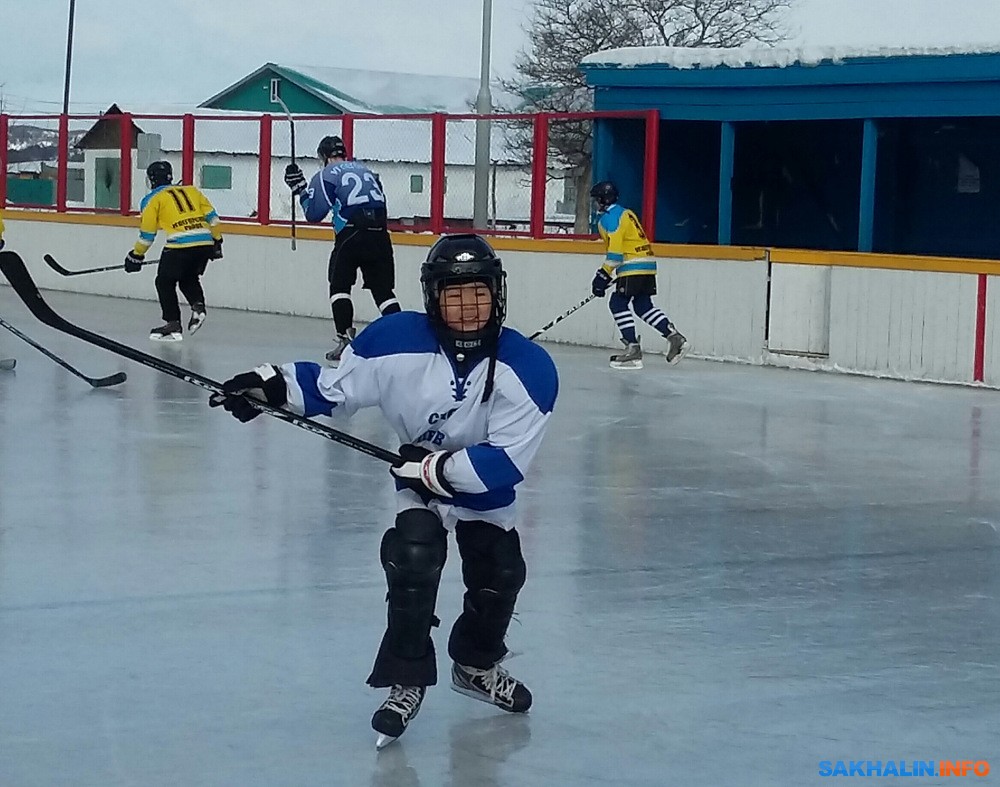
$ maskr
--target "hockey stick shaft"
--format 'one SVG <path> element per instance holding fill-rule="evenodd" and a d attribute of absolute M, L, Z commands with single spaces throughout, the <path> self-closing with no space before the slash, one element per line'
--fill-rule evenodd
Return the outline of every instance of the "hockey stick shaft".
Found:
<path fill-rule="evenodd" d="M 13 370 L 16 366 L 16 359 L 0 359 L 0 370 L 8 371 Z"/>
<path fill-rule="evenodd" d="M 8 280 L 15 291 L 35 317 L 47 325 L 89 343 L 165 374 L 172 376 L 217 394 L 224 394 L 221 383 L 75 325 L 59 315 L 45 302 L 19 256 L 12 252 L 0 252 L 0 270 Z M 256 399 L 249 397 L 255 407 L 265 413 L 318 435 L 389 463 L 398 463 L 402 461 L 398 455 L 346 433 L 318 423 L 281 408 L 273 407 Z"/>
<path fill-rule="evenodd" d="M 54 270 L 64 276 L 74 276 L 116 270 L 124 270 L 124 264 L 74 271 L 70 271 L 62 266 L 49 254 L 45 254 L 43 258 L 48 265 Z M 160 261 L 157 259 L 142 262 L 144 266 L 156 264 Z"/>
<path fill-rule="evenodd" d="M 557 317 L 529 336 L 529 340 L 534 340 L 543 333 L 547 331 L 594 299 L 596 296 L 592 294 L 579 303 Z"/>
<path fill-rule="evenodd" d="M 288 119 L 290 131 L 290 142 L 291 162 L 292 166 L 296 164 L 296 153 L 295 126 L 294 119 L 289 109 L 283 100 L 275 93 L 272 97 L 282 108 Z M 291 247 L 292 251 L 296 251 L 297 241 L 297 232 L 296 228 L 297 222 L 297 205 L 298 197 L 293 193 L 291 197 Z"/>
<path fill-rule="evenodd" d="M 11 324 L 0 318 L 0 327 L 4 328 L 73 374 L 89 383 L 92 387 L 106 387 L 119 384 L 126 380 L 126 375 L 120 372 L 107 377 L 97 378 L 88 377 L 59 357 L 21 332 Z"/>

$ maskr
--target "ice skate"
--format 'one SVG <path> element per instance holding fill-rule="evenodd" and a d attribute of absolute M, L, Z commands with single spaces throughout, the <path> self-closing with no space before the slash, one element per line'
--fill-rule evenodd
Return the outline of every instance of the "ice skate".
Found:
<path fill-rule="evenodd" d="M 168 322 L 161 326 L 152 329 L 149 336 L 149 340 L 163 342 L 178 342 L 183 340 L 182 327 L 178 320 L 173 322 Z"/>
<path fill-rule="evenodd" d="M 339 362 L 344 351 L 351 343 L 356 334 L 355 328 L 348 328 L 344 334 L 337 334 L 337 343 L 333 349 L 325 354 L 326 360 L 330 362 Z"/>
<path fill-rule="evenodd" d="M 418 713 L 426 691 L 426 687 L 410 687 L 395 685 L 391 687 L 389 695 L 372 717 L 372 728 L 379 733 L 375 747 L 380 750 L 394 741 L 404 733 L 409 723 Z"/>
<path fill-rule="evenodd" d="M 206 309 L 204 303 L 196 303 L 191 306 L 192 311 L 188 326 L 188 332 L 192 335 L 200 329 L 206 318 Z"/>
<path fill-rule="evenodd" d="M 671 325 L 665 338 L 668 343 L 668 348 L 665 353 L 665 357 L 668 364 L 675 365 L 688 353 L 689 345 L 685 337 Z"/>
<path fill-rule="evenodd" d="M 624 352 L 610 356 L 610 366 L 615 369 L 630 370 L 643 368 L 642 357 L 642 351 L 638 341 L 630 343 L 623 339 L 622 342 L 626 348 Z"/>
<path fill-rule="evenodd" d="M 498 662 L 488 669 L 479 669 L 452 663 L 452 687 L 455 691 L 478 700 L 491 704 L 513 713 L 522 713 L 527 711 L 532 703 L 532 695 L 524 684 L 511 676 Z"/>

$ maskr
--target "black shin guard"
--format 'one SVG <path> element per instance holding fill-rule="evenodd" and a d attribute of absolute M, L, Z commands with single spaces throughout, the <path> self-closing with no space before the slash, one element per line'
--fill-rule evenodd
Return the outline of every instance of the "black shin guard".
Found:
<path fill-rule="evenodd" d="M 386 687 L 396 684 L 406 686 L 427 686 L 436 684 L 436 658 L 429 630 L 438 623 L 434 611 L 440 578 L 447 551 L 447 534 L 438 517 L 429 511 L 421 509 L 411 509 L 398 514 L 395 526 L 386 531 L 381 544 L 381 561 L 386 574 L 388 589 L 388 624 L 368 684 L 374 687 Z"/>
<path fill-rule="evenodd" d="M 455 661 L 465 666 L 487 669 L 504 657 L 507 651 L 504 640 L 515 607 L 517 596 L 525 581 L 526 567 L 521 553 L 519 537 L 515 530 L 505 531 L 498 527 L 485 522 L 460 522 L 455 529 L 462 560 L 463 579 L 467 589 L 464 599 L 463 612 L 452 628 L 448 646 L 449 656 Z"/>

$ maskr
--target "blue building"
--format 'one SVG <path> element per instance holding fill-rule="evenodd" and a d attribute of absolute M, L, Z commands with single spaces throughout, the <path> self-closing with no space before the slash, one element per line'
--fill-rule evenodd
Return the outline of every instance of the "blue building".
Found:
<path fill-rule="evenodd" d="M 933 50 L 888 50 L 850 53 L 827 50 L 698 50 L 657 47 L 613 50 L 588 57 L 581 66 L 594 91 L 597 110 L 656 110 L 660 113 L 655 240 L 662 242 L 724 244 L 992 258 L 1000 256 L 1000 52 Z M 639 206 L 643 180 L 644 125 L 638 120 L 604 119 L 595 131 L 594 178 L 617 180 L 627 204 Z"/>

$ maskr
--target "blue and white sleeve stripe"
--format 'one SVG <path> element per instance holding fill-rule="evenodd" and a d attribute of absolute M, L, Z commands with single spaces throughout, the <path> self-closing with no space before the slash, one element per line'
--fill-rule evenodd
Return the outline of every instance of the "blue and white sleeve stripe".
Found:
<path fill-rule="evenodd" d="M 286 383 L 288 399 L 288 407 L 294 412 L 310 417 L 316 415 L 330 415 L 337 403 L 327 399 L 319 391 L 319 378 L 323 369 L 318 364 L 311 362 L 294 362 L 280 367 Z"/>

